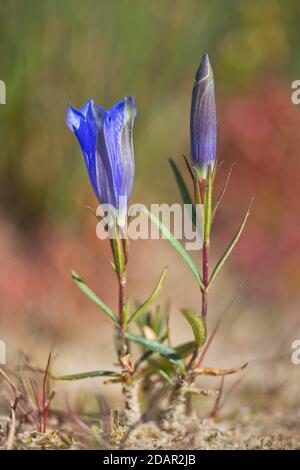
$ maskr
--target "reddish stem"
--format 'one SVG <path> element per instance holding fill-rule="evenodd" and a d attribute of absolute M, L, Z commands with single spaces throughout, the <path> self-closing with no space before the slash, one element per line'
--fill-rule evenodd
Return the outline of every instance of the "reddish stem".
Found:
<path fill-rule="evenodd" d="M 202 303 L 202 317 L 206 320 L 207 316 L 208 304 L 208 295 L 207 288 L 209 280 L 209 239 L 204 241 L 202 255 L 202 276 L 204 287 L 204 289 L 201 289 Z M 198 181 L 195 181 L 195 195 L 196 203 L 205 204 L 205 199 L 206 181 L 200 178 Z M 201 357 L 201 352 L 200 348 L 196 348 L 188 366 L 188 371 L 192 371 L 197 365 Z M 198 200 L 200 195 L 200 201 Z"/>
<path fill-rule="evenodd" d="M 208 297 L 207 288 L 209 280 L 209 240 L 208 240 L 204 242 L 203 249 L 203 256 L 202 260 L 203 266 L 203 283 L 205 287 L 206 288 L 202 290 L 202 315 L 205 320 L 206 320 L 207 315 L 208 303 Z"/>
<path fill-rule="evenodd" d="M 42 411 L 40 405 L 40 399 L 38 389 L 35 382 L 34 383 L 33 379 L 29 378 L 29 379 L 31 386 L 36 407 L 36 409 L 35 411 L 33 406 L 34 415 L 36 415 L 36 419 L 35 420 L 36 422 L 37 432 L 42 432 Z"/>
<path fill-rule="evenodd" d="M 201 200 L 201 204 L 204 204 L 204 200 L 205 192 L 206 183 L 205 180 L 201 179 L 198 180 L 200 194 Z"/>
<path fill-rule="evenodd" d="M 44 375 L 43 381 L 42 400 L 43 420 L 43 433 L 47 433 L 46 432 L 48 413 L 49 404 L 46 403 L 47 383 L 48 375 L 50 366 L 51 358 L 51 352 L 50 352 L 47 363 Z"/>

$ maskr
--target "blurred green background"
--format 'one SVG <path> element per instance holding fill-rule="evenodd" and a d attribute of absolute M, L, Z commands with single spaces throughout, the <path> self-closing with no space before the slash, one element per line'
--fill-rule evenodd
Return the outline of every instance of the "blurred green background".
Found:
<path fill-rule="evenodd" d="M 65 124 L 65 116 L 67 103 L 79 108 L 90 96 L 103 107 L 109 107 L 123 96 L 134 95 L 140 111 L 135 128 L 136 174 L 135 199 L 160 200 L 169 196 L 172 186 L 166 157 L 189 153 L 189 112 L 191 88 L 195 72 L 204 51 L 209 53 L 215 71 L 218 105 L 229 95 L 248 92 L 262 80 L 266 81 L 273 77 L 296 77 L 300 75 L 300 57 L 297 51 L 300 38 L 300 6 L 297 0 L 280 1 L 260 0 L 248 1 L 192 0 L 187 1 L 173 0 L 154 1 L 138 0 L 87 1 L 67 0 L 2 0 L 0 7 L 0 73 L 7 86 L 7 105 L 0 108 L 0 195 L 2 209 L 22 230 L 31 229 L 49 216 L 77 219 L 80 215 L 74 208 L 74 200 L 82 202 L 92 198 L 79 149 Z"/>
<path fill-rule="evenodd" d="M 221 251 L 237 225 L 248 199 L 254 195 L 256 201 L 246 237 L 242 241 L 232 261 L 232 267 L 250 278 L 249 285 L 270 298 L 285 298 L 298 292 L 300 235 L 295 217 L 300 169 L 298 153 L 300 116 L 298 107 L 291 104 L 291 82 L 300 77 L 300 57 L 298 50 L 300 35 L 300 6 L 297 0 L 255 0 L 251 1 L 190 0 L 185 2 L 178 0 L 151 1 L 142 0 L 82 1 L 72 0 L 3 0 L 0 6 L 0 79 L 5 81 L 7 90 L 6 105 L 0 106 L 0 198 L 2 263 L 12 268 L 3 272 L 0 290 L 6 300 L 11 297 L 11 290 L 20 285 L 22 304 L 27 303 L 29 265 L 38 273 L 53 262 L 56 249 L 58 259 L 63 259 L 63 245 L 73 237 L 94 237 L 94 226 L 83 207 L 87 204 L 96 207 L 96 200 L 89 183 L 79 146 L 64 122 L 68 102 L 78 108 L 90 97 L 107 109 L 124 96 L 133 95 L 139 107 L 134 133 L 136 168 L 133 202 L 179 202 L 179 196 L 168 165 L 168 157 L 174 157 L 182 168 L 181 154 L 189 155 L 189 116 L 191 91 L 195 72 L 204 52 L 209 53 L 215 74 L 218 118 L 218 159 L 224 162 L 218 178 L 216 192 L 221 185 L 232 162 L 238 163 L 221 212 L 216 222 L 216 252 Z M 30 301 L 39 295 L 44 278 L 37 275 L 36 292 L 31 294 Z M 95 253 L 105 248 L 93 239 Z M 53 246 L 50 262 L 42 257 Z M 88 244 L 81 243 L 79 248 L 87 250 Z"/>

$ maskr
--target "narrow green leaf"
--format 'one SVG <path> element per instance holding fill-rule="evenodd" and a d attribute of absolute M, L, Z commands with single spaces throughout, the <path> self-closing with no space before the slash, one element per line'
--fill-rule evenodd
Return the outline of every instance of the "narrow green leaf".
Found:
<path fill-rule="evenodd" d="M 196 345 L 194 341 L 189 341 L 191 342 L 184 343 L 174 347 L 175 352 L 183 359 L 184 359 L 191 354 L 192 354 L 196 346 Z M 157 359 L 157 361 L 162 369 L 167 370 L 169 365 L 171 364 L 164 359 L 166 358 L 160 357 L 162 358 Z M 149 358 L 149 356 L 153 353 L 148 351 L 142 357 L 139 361 L 139 364 L 145 360 Z"/>
<path fill-rule="evenodd" d="M 137 359 L 134 365 L 134 368 L 135 370 L 145 361 L 153 354 L 153 351 L 150 351 L 148 350 L 142 354 L 142 356 Z"/>
<path fill-rule="evenodd" d="M 86 372 L 75 374 L 66 375 L 58 376 L 54 376 L 50 377 L 56 380 L 62 380 L 66 381 L 79 380 L 88 378 L 99 377 L 120 377 L 123 375 L 118 372 L 112 371 L 99 371 L 94 371 Z"/>
<path fill-rule="evenodd" d="M 76 272 L 72 270 L 71 275 L 73 279 L 79 288 L 107 315 L 118 325 L 118 320 L 113 311 L 89 288 Z"/>
<path fill-rule="evenodd" d="M 128 322 L 128 324 L 133 321 L 137 320 L 148 308 L 151 304 L 156 298 L 162 289 L 163 283 L 167 273 L 167 268 L 164 268 L 164 269 L 161 275 L 157 284 L 148 299 L 133 313 Z"/>
<path fill-rule="evenodd" d="M 139 357 L 135 363 L 135 369 L 137 369 L 144 361 L 148 360 L 148 362 L 150 362 L 149 359 L 154 353 L 154 351 L 147 350 L 140 358 Z M 158 338 L 158 341 L 162 343 L 164 343 L 164 342 L 167 338 L 168 333 L 167 333 L 161 337 Z M 164 361 L 169 365 L 170 363 L 162 357 L 159 358 L 160 361 Z"/>
<path fill-rule="evenodd" d="M 155 358 L 154 362 L 152 356 L 153 352 L 149 352 L 144 353 L 142 357 L 139 361 L 139 365 L 147 359 L 149 365 L 143 371 L 143 375 L 147 376 L 153 374 L 151 373 L 155 373 L 158 369 L 162 370 L 169 375 L 177 372 L 174 369 L 174 364 L 169 361 L 164 357 Z M 174 347 L 174 351 L 183 359 L 192 354 L 196 346 L 195 341 L 190 341 L 187 343 L 179 344 L 178 346 Z"/>
<path fill-rule="evenodd" d="M 216 276 L 219 272 L 228 258 L 239 239 L 245 226 L 245 225 L 250 213 L 250 209 L 252 204 L 253 199 L 252 199 L 245 214 L 241 224 L 233 239 L 220 259 L 214 269 L 210 277 L 208 285 L 208 290 L 210 288 Z"/>
<path fill-rule="evenodd" d="M 193 203 L 189 193 L 188 189 L 182 176 L 176 164 L 173 159 L 169 159 L 170 164 L 178 186 L 182 199 L 184 204 L 188 205 L 192 205 L 191 206 L 192 211 L 190 215 L 191 215 L 194 226 L 196 226 L 196 210 Z"/>
<path fill-rule="evenodd" d="M 192 354 L 194 350 L 196 345 L 194 341 L 189 341 L 191 342 L 184 343 L 179 345 L 174 348 L 177 353 L 180 357 L 185 358 L 191 354 Z"/>
<path fill-rule="evenodd" d="M 163 323 L 162 312 L 160 306 L 157 306 L 156 311 L 155 309 L 154 317 L 152 323 L 152 327 L 155 332 L 157 336 L 159 336 L 161 332 Z"/>
<path fill-rule="evenodd" d="M 170 362 L 175 363 L 183 370 L 185 368 L 184 364 L 182 360 L 175 350 L 157 341 L 153 341 L 141 336 L 134 335 L 129 333 L 126 333 L 127 340 L 140 345 L 168 359 Z"/>
<path fill-rule="evenodd" d="M 158 369 L 162 370 L 170 375 L 175 372 L 174 368 L 174 364 L 171 363 L 163 357 L 156 358 L 154 363 L 151 354 L 154 354 L 151 352 L 147 352 L 149 354 L 145 353 L 139 362 L 139 366 L 142 361 L 148 360 L 149 366 L 143 370 L 143 375 L 147 376 L 152 374 Z M 196 346 L 195 341 L 184 343 L 174 347 L 175 352 L 183 359 L 192 354 Z"/>
<path fill-rule="evenodd" d="M 195 340 L 196 346 L 200 348 L 204 345 L 206 341 L 207 335 L 206 323 L 202 316 L 199 315 L 195 312 L 191 310 L 187 309 L 181 309 L 181 312 L 189 323 L 193 331 L 194 336 Z"/>
<path fill-rule="evenodd" d="M 203 289 L 205 288 L 203 282 L 195 264 L 187 252 L 165 225 L 161 223 L 161 221 L 153 214 L 145 208 L 140 208 L 148 217 L 159 229 L 164 236 L 168 239 L 173 246 L 182 257 L 192 272 L 199 286 Z"/>

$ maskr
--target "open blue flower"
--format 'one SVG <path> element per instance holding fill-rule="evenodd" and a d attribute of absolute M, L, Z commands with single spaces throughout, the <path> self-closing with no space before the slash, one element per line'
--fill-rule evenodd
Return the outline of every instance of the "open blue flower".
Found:
<path fill-rule="evenodd" d="M 195 81 L 192 94 L 190 122 L 190 133 L 191 155 L 192 164 L 196 169 L 198 173 L 202 178 L 206 178 L 209 171 L 214 168 L 216 160 L 216 110 L 214 84 L 213 71 L 206 53 L 202 59 L 201 63 L 195 77 Z"/>
<path fill-rule="evenodd" d="M 131 194 L 134 176 L 134 156 L 132 136 L 132 131 L 137 109 L 133 98 L 129 97 L 120 101 L 107 111 L 90 100 L 78 111 L 69 105 L 66 120 L 67 124 L 77 138 L 81 147 L 92 186 L 100 204 L 109 204 L 118 209 L 120 197 L 130 198 Z"/>

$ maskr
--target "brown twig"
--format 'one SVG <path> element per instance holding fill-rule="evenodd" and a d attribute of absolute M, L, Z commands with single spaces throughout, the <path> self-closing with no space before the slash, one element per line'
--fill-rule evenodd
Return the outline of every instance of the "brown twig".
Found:
<path fill-rule="evenodd" d="M 234 374 L 241 371 L 245 368 L 247 367 L 248 363 L 246 363 L 240 367 L 230 368 L 224 369 L 205 367 L 198 367 L 194 369 L 194 372 L 198 375 L 217 376 L 221 376 Z"/>
<path fill-rule="evenodd" d="M 50 396 L 46 402 L 46 391 L 48 379 L 48 375 L 50 366 L 51 358 L 51 351 L 49 354 L 47 363 L 46 368 L 44 373 L 43 382 L 42 400 L 43 420 L 43 433 L 46 433 L 46 429 L 48 414 L 50 404 L 51 400 Z"/>
<path fill-rule="evenodd" d="M 11 420 L 9 432 L 6 444 L 6 449 L 8 450 L 12 450 L 13 448 L 15 436 L 16 424 L 16 411 L 18 404 L 21 399 L 23 399 L 23 396 L 15 384 L 4 371 L 0 367 L 0 374 L 6 383 L 10 386 L 13 391 L 14 395 L 14 400 L 10 401 L 9 404 L 10 408 Z"/>
<path fill-rule="evenodd" d="M 219 410 L 219 407 L 222 395 L 223 395 L 224 388 L 225 376 L 222 376 L 220 386 L 220 392 L 216 399 L 214 406 L 210 414 L 210 417 L 215 418 Z"/>
<path fill-rule="evenodd" d="M 14 400 L 12 403 L 13 410 L 16 411 L 17 405 L 18 407 L 18 403 L 22 398 L 23 400 L 23 396 L 15 384 L 3 370 L 3 369 L 0 368 L 0 374 L 3 378 L 9 385 L 13 391 L 15 396 Z"/>
<path fill-rule="evenodd" d="M 228 390 L 222 401 L 221 400 L 222 396 L 223 396 L 225 376 L 223 376 L 221 380 L 222 393 L 217 398 L 215 405 L 209 417 L 216 418 L 219 413 L 223 407 L 224 407 L 230 396 L 233 392 L 241 383 L 244 379 L 244 377 L 242 377 L 232 384 L 232 385 Z"/>
<path fill-rule="evenodd" d="M 13 407 L 13 402 L 10 402 L 11 420 L 11 422 L 8 436 L 6 444 L 6 450 L 12 450 L 13 448 L 15 437 L 16 422 L 14 406 Z"/>

